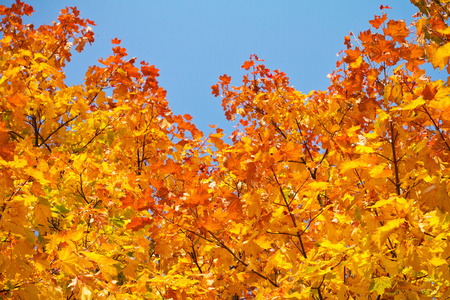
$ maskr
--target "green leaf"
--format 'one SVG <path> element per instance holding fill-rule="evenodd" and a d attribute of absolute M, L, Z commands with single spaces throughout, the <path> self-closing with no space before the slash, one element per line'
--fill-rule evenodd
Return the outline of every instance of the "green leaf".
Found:
<path fill-rule="evenodd" d="M 117 217 L 113 217 L 109 220 L 111 220 L 111 223 L 120 228 L 123 228 L 124 224 L 125 226 L 125 221 L 122 219 Z"/>

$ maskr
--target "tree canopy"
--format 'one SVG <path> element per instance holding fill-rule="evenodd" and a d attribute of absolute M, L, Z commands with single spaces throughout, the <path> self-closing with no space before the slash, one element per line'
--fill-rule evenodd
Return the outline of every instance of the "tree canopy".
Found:
<path fill-rule="evenodd" d="M 226 118 L 240 122 L 229 142 L 220 127 L 207 137 L 196 127 L 189 115 L 173 115 L 166 99 L 166 92 L 158 83 L 158 68 L 128 56 L 119 39 L 112 40 L 113 53 L 87 70 L 83 85 L 66 85 L 64 67 L 70 62 L 72 50 L 82 52 L 86 44 L 94 42 L 93 21 L 81 18 L 77 8 L 64 8 L 56 21 L 48 25 L 23 24 L 23 17 L 32 13 L 33 7 L 17 0 L 11 7 L 1 6 L 0 103 L 0 298 L 25 299 L 448 299 L 450 294 L 450 80 L 434 80 L 425 73 L 428 64 L 446 74 L 450 72 L 450 28 L 448 24 L 450 6 L 447 1 L 411 0 L 419 10 L 411 24 L 388 18 L 387 6 L 380 6 L 381 14 L 369 21 L 370 29 L 344 37 L 344 46 L 327 90 L 304 94 L 291 87 L 285 73 L 267 68 L 256 54 L 241 65 L 247 72 L 239 86 L 232 86 L 230 77 L 223 74 L 211 92 L 221 99 Z"/>

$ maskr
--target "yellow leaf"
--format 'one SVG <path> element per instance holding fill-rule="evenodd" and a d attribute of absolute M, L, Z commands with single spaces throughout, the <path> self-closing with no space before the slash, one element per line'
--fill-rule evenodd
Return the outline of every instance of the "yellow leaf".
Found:
<path fill-rule="evenodd" d="M 393 202 L 395 198 L 387 198 L 389 199 L 385 199 L 378 201 L 373 205 L 368 208 L 376 208 L 381 207 L 385 205 L 389 204 Z"/>
<path fill-rule="evenodd" d="M 118 272 L 116 267 L 113 265 L 119 263 L 115 260 L 99 254 L 91 252 L 83 252 L 84 255 L 96 263 L 107 280 L 111 280 L 112 277 L 117 276 Z"/>
<path fill-rule="evenodd" d="M 135 261 L 135 260 L 131 260 L 127 262 L 125 267 L 122 271 L 124 275 L 128 278 L 130 278 L 134 279 L 136 275 L 136 271 L 138 267 L 138 262 Z"/>
<path fill-rule="evenodd" d="M 377 165 L 370 170 L 369 173 L 373 178 L 380 178 L 392 176 L 392 170 L 388 169 L 384 169 L 384 165 Z"/>
<path fill-rule="evenodd" d="M 216 219 L 218 220 L 222 220 L 227 219 L 225 218 L 229 215 L 228 214 L 226 210 L 223 210 L 220 208 L 218 209 L 214 212 L 212 216 Z"/>
<path fill-rule="evenodd" d="M 242 272 L 237 274 L 236 275 L 239 281 L 244 282 L 248 279 L 248 274 L 246 272 Z"/>
<path fill-rule="evenodd" d="M 272 241 L 267 239 L 267 237 L 262 235 L 255 240 L 255 241 L 257 245 L 263 249 L 267 249 L 271 248 Z"/>
<path fill-rule="evenodd" d="M 40 299 L 42 298 L 38 296 L 41 294 L 39 290 L 35 285 L 31 284 L 26 284 L 22 285 L 20 290 L 19 291 L 20 298 L 25 299 Z"/>
<path fill-rule="evenodd" d="M 412 110 L 416 108 L 425 104 L 427 102 L 421 97 L 417 99 L 410 102 L 402 108 L 400 109 L 403 110 Z"/>
<path fill-rule="evenodd" d="M 70 248 L 64 248 L 59 251 L 58 252 L 59 259 L 57 262 L 63 272 L 70 275 L 77 275 L 78 273 L 76 266 L 79 259 L 77 255 L 74 254 Z"/>
<path fill-rule="evenodd" d="M 355 126 L 353 126 L 350 128 L 346 130 L 347 134 L 349 135 L 354 132 L 355 132 L 361 128 L 361 126 L 359 125 Z"/>
<path fill-rule="evenodd" d="M 428 106 L 433 108 L 438 109 L 442 111 L 446 111 L 450 109 L 450 97 L 444 97 L 437 100 L 433 100 L 429 102 Z"/>
<path fill-rule="evenodd" d="M 347 171 L 352 169 L 356 169 L 369 166 L 368 165 L 368 163 L 364 161 L 356 160 L 352 160 L 354 161 L 350 161 L 342 163 L 341 169 L 341 173 L 345 173 Z"/>
<path fill-rule="evenodd" d="M 34 245 L 30 242 L 27 240 L 21 240 L 20 242 L 19 240 L 13 249 L 13 254 L 22 259 L 26 259 L 26 257 L 33 254 L 34 249 Z"/>
<path fill-rule="evenodd" d="M 267 270 L 271 270 L 274 268 L 282 269 L 286 269 L 287 270 L 292 269 L 292 264 L 286 261 L 285 257 L 286 256 L 282 254 L 281 251 L 277 251 L 275 255 L 272 256 L 267 264 L 265 269 Z"/>
<path fill-rule="evenodd" d="M 385 242 L 393 231 L 405 222 L 405 219 L 401 218 L 400 219 L 396 219 L 387 221 L 384 226 L 380 227 L 377 232 L 378 233 L 375 238 L 378 239 L 379 245 L 384 245 Z"/>
<path fill-rule="evenodd" d="M 288 300 L 289 299 L 300 299 L 305 296 L 303 295 L 296 291 L 297 292 L 295 292 L 291 294 L 286 296 Z"/>
<path fill-rule="evenodd" d="M 442 34 L 446 35 L 450 34 L 450 27 L 448 27 L 444 29 L 437 28 L 436 31 Z"/>
<path fill-rule="evenodd" d="M 438 266 L 447 264 L 447 261 L 444 259 L 436 257 L 433 257 L 429 262 L 433 265 L 437 267 Z"/>
<path fill-rule="evenodd" d="M 23 56 L 25 56 L 30 57 L 30 58 L 34 56 L 31 51 L 27 50 L 20 50 L 19 54 Z"/>
<path fill-rule="evenodd" d="M 38 226 L 41 226 L 48 227 L 48 220 L 51 219 L 52 213 L 49 205 L 45 205 L 40 202 L 34 206 L 34 214 L 35 220 Z"/>
<path fill-rule="evenodd" d="M 7 37 L 3 37 L 0 41 L 1 41 L 2 46 L 6 46 L 7 45 L 12 41 L 12 37 L 10 36 L 5 36 Z"/>
<path fill-rule="evenodd" d="M 447 65 L 449 60 L 450 54 L 450 43 L 448 43 L 443 46 L 439 47 L 436 51 L 433 57 L 431 57 L 431 61 L 434 67 L 439 67 L 441 71 L 443 68 L 444 70 L 446 63 Z"/>
<path fill-rule="evenodd" d="M 34 60 L 40 60 L 38 59 L 47 60 L 47 57 L 43 55 L 40 53 L 34 53 Z"/>
<path fill-rule="evenodd" d="M 367 132 L 369 133 L 364 133 L 364 136 L 369 139 L 374 139 L 378 137 L 378 136 L 376 132 Z"/>
<path fill-rule="evenodd" d="M 370 286 L 369 291 L 372 292 L 376 291 L 378 294 L 379 295 L 383 295 L 386 289 L 391 287 L 391 278 L 387 277 L 377 277 L 379 278 L 375 278 L 370 282 Z"/>
<path fill-rule="evenodd" d="M 402 63 L 402 64 L 395 68 L 393 72 L 393 74 L 396 74 L 404 65 L 404 63 Z"/>
<path fill-rule="evenodd" d="M 231 229 L 229 229 L 229 232 L 236 234 L 240 234 L 241 233 L 241 229 L 243 229 L 244 225 L 239 223 L 234 223 L 234 226 L 231 227 Z"/>
<path fill-rule="evenodd" d="M 96 101 L 96 104 L 100 106 L 101 105 L 106 101 L 106 93 L 104 91 L 100 91 L 99 90 L 98 95 L 95 101 Z"/>
<path fill-rule="evenodd" d="M 308 186 L 309 189 L 316 190 L 322 190 L 327 188 L 329 184 L 326 182 L 321 182 L 313 181 L 315 182 L 311 182 Z"/>
<path fill-rule="evenodd" d="M 361 145 L 357 145 L 355 148 L 356 153 L 362 154 L 367 153 L 373 153 L 376 151 L 373 148 Z"/>
<path fill-rule="evenodd" d="M 81 300 L 91 300 L 92 298 L 92 293 L 88 288 L 87 286 L 83 286 L 81 290 Z"/>
<path fill-rule="evenodd" d="M 352 68 L 359 68 L 361 65 L 363 61 L 363 58 L 360 56 L 357 57 L 359 58 L 355 59 L 357 60 L 349 64 L 351 65 L 348 65 Z"/>
<path fill-rule="evenodd" d="M 326 248 L 330 249 L 335 250 L 338 252 L 340 252 L 346 249 L 346 248 L 347 247 L 340 243 L 334 244 L 330 241 L 328 240 L 323 241 L 325 242 L 320 243 L 320 246 Z"/>
<path fill-rule="evenodd" d="M 397 228 L 402 224 L 406 221 L 405 220 L 404 218 L 399 218 L 401 219 L 396 219 L 387 221 L 384 226 L 380 228 L 382 232 L 383 231 L 386 231 Z"/>

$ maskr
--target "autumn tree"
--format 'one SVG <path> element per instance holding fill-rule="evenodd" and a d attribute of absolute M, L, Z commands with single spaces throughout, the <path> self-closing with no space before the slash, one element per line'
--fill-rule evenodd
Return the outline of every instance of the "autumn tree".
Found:
<path fill-rule="evenodd" d="M 427 77 L 423 67 L 430 64 L 447 75 L 450 70 L 448 15 L 449 5 L 438 1 L 412 1 L 420 9 L 412 24 L 388 19 L 386 6 L 370 23 L 370 30 L 345 37 L 345 48 L 330 77 L 329 89 L 304 94 L 292 88 L 285 73 L 267 69 L 255 54 L 241 67 L 248 71 L 240 86 L 231 86 L 231 78 L 224 74 L 212 89 L 214 95 L 221 96 L 226 118 L 240 122 L 228 143 L 221 128 L 206 137 L 192 124 L 190 115 L 174 115 L 169 108 L 165 90 L 158 85 L 156 67 L 129 57 L 117 38 L 113 40 L 113 54 L 87 70 L 83 85 L 67 86 L 63 67 L 70 61 L 72 48 L 81 53 L 86 43 L 93 43 L 92 21 L 80 18 L 77 8 L 65 8 L 56 22 L 36 28 L 22 19 L 33 12 L 32 7 L 19 1 L 8 8 L 0 5 L 2 35 L 0 70 L 0 189 L 0 297 L 22 299 L 432 299 L 450 298 L 450 172 L 450 103 L 448 82 Z"/>
<path fill-rule="evenodd" d="M 132 295 L 139 299 L 158 292 L 151 289 L 148 280 L 153 280 L 156 273 L 163 274 L 162 268 L 178 264 L 178 257 L 169 255 L 172 247 L 179 248 L 174 240 L 173 246 L 165 247 L 171 239 L 164 237 L 160 243 L 157 232 L 152 237 L 137 230 L 130 220 L 139 215 L 141 223 L 152 218 L 150 208 L 156 211 L 163 205 L 173 181 L 167 174 L 178 171 L 187 158 L 186 132 L 189 132 L 189 145 L 195 146 L 202 134 L 185 117 L 173 115 L 165 99 L 166 92 L 157 83 L 158 69 L 142 61 L 138 67 L 134 59 L 126 59 L 126 51 L 117 39 L 113 40 L 113 54 L 87 70 L 84 85 L 66 86 L 63 68 L 70 60 L 71 50 L 82 51 L 85 44 L 94 42 L 93 21 L 81 19 L 76 8 L 64 9 L 56 22 L 35 28 L 32 24 L 22 24 L 22 16 L 32 14 L 32 7 L 18 1 L 9 8 L 0 6 L 2 34 L 0 91 L 1 95 L 1 154 L 0 267 L 0 296 L 33 300 L 38 296 L 43 299 L 97 299 L 110 297 L 125 298 Z M 154 225 L 156 229 L 162 227 L 162 223 Z"/>

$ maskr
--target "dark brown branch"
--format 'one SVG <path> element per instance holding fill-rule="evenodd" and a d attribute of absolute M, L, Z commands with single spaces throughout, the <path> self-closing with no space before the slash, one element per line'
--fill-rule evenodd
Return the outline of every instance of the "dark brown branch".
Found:
<path fill-rule="evenodd" d="M 319 213 L 311 219 L 306 227 L 300 234 L 301 235 L 303 235 L 310 226 L 314 220 L 322 214 L 324 210 L 322 208 Z"/>
<path fill-rule="evenodd" d="M 266 231 L 266 233 L 271 234 L 284 235 L 293 236 L 297 236 L 297 234 L 288 233 L 282 232 L 276 232 Z"/>
<path fill-rule="evenodd" d="M 321 288 L 323 284 L 325 279 L 325 274 L 321 282 L 318 287 L 313 288 L 313 289 L 317 289 L 318 290 L 318 294 L 319 300 L 323 300 L 324 299 L 321 292 Z"/>
<path fill-rule="evenodd" d="M 278 186 L 283 199 L 286 207 L 290 216 L 292 222 L 294 226 L 297 230 L 297 237 L 299 241 L 301 248 L 301 254 L 305 257 L 303 258 L 307 258 L 307 255 L 303 244 L 301 235 L 299 232 L 294 216 L 284 193 L 282 187 L 280 183 L 276 174 L 273 169 L 271 169 L 274 176 L 276 182 Z"/>
<path fill-rule="evenodd" d="M 301 136 L 303 140 L 304 147 L 305 147 L 308 154 L 311 160 L 311 161 L 315 161 L 314 160 L 307 144 L 306 140 L 303 135 L 301 130 L 300 125 L 297 119 L 295 119 L 297 127 Z"/>
<path fill-rule="evenodd" d="M 102 134 L 105 130 L 105 129 L 109 127 L 111 123 L 115 121 L 115 120 L 110 123 L 109 123 L 101 129 L 100 130 L 96 130 L 96 131 L 93 137 L 82 147 L 81 146 L 81 150 L 87 149 L 86 148 L 87 146 L 93 142 L 95 138 Z"/>
<path fill-rule="evenodd" d="M 164 219 L 172 224 L 177 226 L 180 227 L 181 230 L 184 234 L 183 230 L 195 235 L 211 243 L 216 243 L 212 240 L 207 238 L 208 237 L 203 236 L 196 232 L 182 227 L 181 225 L 175 223 L 174 221 L 167 218 L 159 213 L 157 214 Z"/>
<path fill-rule="evenodd" d="M 376 152 L 374 152 L 375 154 L 380 156 L 391 162 L 393 162 L 393 160 L 385 156 L 380 153 Z"/>
<path fill-rule="evenodd" d="M 19 134 L 11 130 L 9 131 L 8 132 L 8 133 L 11 137 L 12 138 L 15 140 L 19 140 L 16 138 L 18 137 L 23 140 L 24 140 L 24 137 L 23 137 Z"/>
<path fill-rule="evenodd" d="M 271 170 L 274 176 L 276 182 L 278 186 L 284 202 L 290 216 L 292 222 L 295 228 L 297 228 L 297 225 L 294 217 L 292 213 L 292 211 L 282 189 L 282 187 L 280 183 L 276 174 L 272 168 Z"/>
<path fill-rule="evenodd" d="M 445 138 L 440 128 L 436 123 L 424 105 L 423 108 L 425 112 L 428 116 L 432 122 L 437 131 L 438 131 L 441 138 L 444 142 L 447 147 L 447 151 L 448 149 L 450 152 L 450 147 Z"/>
<path fill-rule="evenodd" d="M 391 144 L 393 158 L 392 161 L 394 165 L 395 180 L 395 184 L 397 195 L 401 195 L 401 191 L 400 187 L 401 183 L 399 177 L 398 161 L 396 155 L 396 149 L 395 145 L 397 136 L 396 134 L 395 136 L 393 123 L 394 122 L 390 121 L 391 141 L 390 140 Z"/>
<path fill-rule="evenodd" d="M 79 189 L 77 186 L 77 190 L 80 195 L 87 204 L 91 204 L 90 203 L 87 199 L 86 195 L 84 191 L 83 186 L 82 173 L 80 173 L 80 185 Z"/>
<path fill-rule="evenodd" d="M 279 127 L 274 121 L 271 122 L 272 124 L 278 132 L 282 135 L 285 140 L 287 140 L 287 136 L 286 135 Z"/>
<path fill-rule="evenodd" d="M 198 259 L 197 254 L 195 250 L 194 245 L 191 239 L 191 246 L 192 252 L 187 252 L 191 257 L 196 266 L 201 274 L 203 273 L 201 267 L 198 263 Z"/>
<path fill-rule="evenodd" d="M 42 144 L 39 144 L 39 147 L 43 144 L 54 134 L 69 123 L 75 119 L 80 115 L 78 114 L 69 119 L 65 122 L 61 124 L 53 131 L 40 143 Z"/>
<path fill-rule="evenodd" d="M 236 260 L 242 264 L 247 267 L 248 265 L 248 263 L 247 263 L 237 256 L 236 255 L 235 253 L 224 244 L 210 231 L 208 231 L 213 237 L 221 247 L 228 251 Z M 259 272 L 253 269 L 250 271 L 252 272 L 258 276 L 270 282 L 273 286 L 278 287 L 279 287 L 279 285 L 271 279 Z"/>

